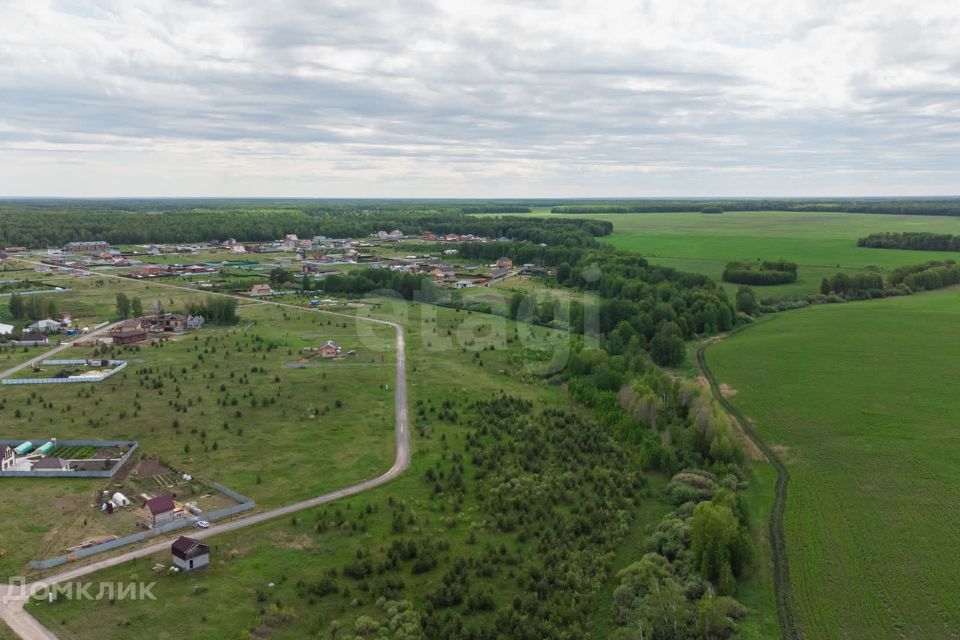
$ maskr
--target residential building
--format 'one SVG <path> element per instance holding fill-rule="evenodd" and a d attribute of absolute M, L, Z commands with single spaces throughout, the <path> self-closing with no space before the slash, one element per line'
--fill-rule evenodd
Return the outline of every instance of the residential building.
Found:
<path fill-rule="evenodd" d="M 512 260 L 507 257 L 500 257 L 496 262 L 496 267 L 502 269 L 511 269 L 513 266 Z"/>
<path fill-rule="evenodd" d="M 6 471 L 13 468 L 15 461 L 15 454 L 13 449 L 8 445 L 0 445 L 0 471 Z"/>
<path fill-rule="evenodd" d="M 104 251 L 110 248 L 110 244 L 105 241 L 83 241 L 79 242 L 71 242 L 64 245 L 64 250 L 74 252 L 81 251 L 85 252 L 90 251 Z"/>
<path fill-rule="evenodd" d="M 38 321 L 26 327 L 29 332 L 38 333 L 50 333 L 59 331 L 62 327 L 61 322 L 47 318 Z"/>
<path fill-rule="evenodd" d="M 171 545 L 172 564 L 182 571 L 188 572 L 204 568 L 209 565 L 209 559 L 210 553 L 209 546 L 195 539 L 185 536 L 181 536 Z"/>
<path fill-rule="evenodd" d="M 9 335 L 13 333 L 14 327 L 13 325 L 2 323 L 0 323 L 0 335 Z"/>
<path fill-rule="evenodd" d="M 255 296 L 268 295 L 273 293 L 273 291 L 269 284 L 256 284 L 251 287 L 250 294 L 251 296 Z"/>
<path fill-rule="evenodd" d="M 148 499 L 144 506 L 143 520 L 148 528 L 157 528 L 178 520 L 184 516 L 184 510 L 173 499 L 170 495 L 164 495 Z"/>
<path fill-rule="evenodd" d="M 112 344 L 123 345 L 136 343 L 144 341 L 147 339 L 147 332 L 143 329 L 133 329 L 129 330 L 111 331 Z"/>
<path fill-rule="evenodd" d="M 322 358 L 339 358 L 341 354 L 341 346 L 337 343 L 329 340 L 321 345 L 318 350 Z"/>
<path fill-rule="evenodd" d="M 50 341 L 45 335 L 33 333 L 24 333 L 19 340 L 14 340 L 13 343 L 18 346 L 34 346 L 49 345 Z"/>

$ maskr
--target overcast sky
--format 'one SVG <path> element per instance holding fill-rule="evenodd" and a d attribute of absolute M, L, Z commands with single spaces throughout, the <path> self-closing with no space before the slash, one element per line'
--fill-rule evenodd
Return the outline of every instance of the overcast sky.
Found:
<path fill-rule="evenodd" d="M 769 195 L 912 195 L 960 193 L 960 4 L 957 0 L 763 1 L 632 0 L 591 2 L 394 0 L 201 2 L 0 0 L 0 195 L 115 196 L 519 197 Z"/>

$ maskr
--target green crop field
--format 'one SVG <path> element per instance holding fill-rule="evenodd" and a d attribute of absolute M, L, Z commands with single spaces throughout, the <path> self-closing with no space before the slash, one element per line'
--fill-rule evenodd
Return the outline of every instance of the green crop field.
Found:
<path fill-rule="evenodd" d="M 723 214 L 677 213 L 603 214 L 551 214 L 538 211 L 529 216 L 595 218 L 614 222 L 614 233 L 606 240 L 618 248 L 642 253 L 652 263 L 705 274 L 719 282 L 725 263 L 735 260 L 772 260 L 784 258 L 800 265 L 797 283 L 756 288 L 759 296 L 805 295 L 818 292 L 821 278 L 835 273 L 838 269 L 851 272 L 869 267 L 887 269 L 931 260 L 960 259 L 959 253 L 858 248 L 855 241 L 869 233 L 885 231 L 918 231 L 960 234 L 960 219 L 954 217 L 885 215 L 838 213 L 751 212 L 728 212 Z M 738 285 L 724 284 L 732 292 Z"/>
<path fill-rule="evenodd" d="M 954 506 L 960 498 L 960 438 L 956 418 L 960 411 L 960 397 L 952 388 L 960 355 L 957 327 L 960 317 L 960 292 L 954 290 L 908 297 L 812 308 L 786 313 L 710 347 L 706 354 L 717 378 L 738 391 L 732 400 L 753 421 L 763 438 L 779 449 L 791 473 L 785 524 L 794 596 L 806 638 L 954 638 L 960 625 L 960 602 L 955 584 L 960 564 L 953 551 L 960 543 L 960 524 Z"/>

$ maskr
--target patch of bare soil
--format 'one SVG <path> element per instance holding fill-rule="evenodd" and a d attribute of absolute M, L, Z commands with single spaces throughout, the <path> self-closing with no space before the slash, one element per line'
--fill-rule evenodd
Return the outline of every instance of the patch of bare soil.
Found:
<path fill-rule="evenodd" d="M 163 475 L 171 473 L 171 470 L 157 460 L 155 459 L 146 459 L 140 461 L 135 471 L 135 474 L 140 477 L 146 477 Z"/>
<path fill-rule="evenodd" d="M 719 387 L 721 394 L 725 397 L 732 397 L 738 393 L 736 389 L 730 386 L 725 383 L 720 383 Z"/>

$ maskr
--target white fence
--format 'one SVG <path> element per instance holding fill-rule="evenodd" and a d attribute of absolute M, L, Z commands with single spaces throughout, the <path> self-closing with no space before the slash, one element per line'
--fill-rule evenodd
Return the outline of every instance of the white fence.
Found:
<path fill-rule="evenodd" d="M 52 384 L 73 383 L 100 382 L 122 370 L 128 365 L 127 361 L 117 360 L 107 360 L 108 364 L 115 367 L 114 368 L 100 375 L 92 376 L 84 376 L 61 378 L 33 378 L 3 379 L 2 384 L 7 385 L 30 384 Z M 45 360 L 41 363 L 46 366 L 69 365 L 82 365 L 91 366 L 91 362 L 97 362 L 88 360 Z"/>

